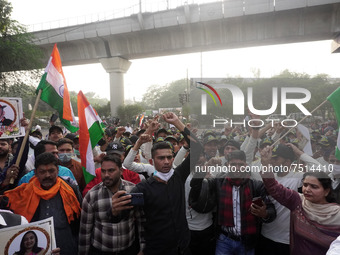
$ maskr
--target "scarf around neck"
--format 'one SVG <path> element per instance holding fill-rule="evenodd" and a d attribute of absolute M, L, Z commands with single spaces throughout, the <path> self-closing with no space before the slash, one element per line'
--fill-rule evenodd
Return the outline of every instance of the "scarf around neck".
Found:
<path fill-rule="evenodd" d="M 249 234 L 247 235 L 256 234 L 256 217 L 250 213 L 250 207 L 252 203 L 252 195 L 250 189 L 250 183 L 248 178 L 243 179 L 239 179 L 225 178 L 222 184 L 219 204 L 219 225 L 229 227 L 234 227 L 233 202 L 233 186 L 239 187 L 240 203 L 241 227 L 241 235 Z"/>
<path fill-rule="evenodd" d="M 8 197 L 10 206 L 14 213 L 20 214 L 26 218 L 30 223 L 39 205 L 41 199 L 48 200 L 52 198 L 59 192 L 61 196 L 63 203 L 65 212 L 69 223 L 75 219 L 74 214 L 78 218 L 80 215 L 80 204 L 72 188 L 64 181 L 58 177 L 55 185 L 48 190 L 44 190 L 41 186 L 39 181 L 36 176 L 33 176 L 29 183 L 25 183 L 12 190 L 6 191 L 4 195 Z"/>
<path fill-rule="evenodd" d="M 309 219 L 323 225 L 340 225 L 340 205 L 336 204 L 337 203 L 317 204 L 313 203 L 305 199 L 304 195 L 300 193 L 300 195 L 302 202 L 302 207 L 306 213 Z"/>
<path fill-rule="evenodd" d="M 172 169 L 167 173 L 163 173 L 156 170 L 155 169 L 154 176 L 155 176 L 162 180 L 166 182 L 168 182 L 168 181 L 172 176 L 174 172 L 174 169 Z"/>

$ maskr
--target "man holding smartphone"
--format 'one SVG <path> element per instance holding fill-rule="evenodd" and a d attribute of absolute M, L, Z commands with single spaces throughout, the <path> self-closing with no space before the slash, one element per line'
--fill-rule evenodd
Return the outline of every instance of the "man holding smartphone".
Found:
<path fill-rule="evenodd" d="M 194 165 L 198 160 L 201 152 L 203 148 L 196 137 L 190 132 L 174 113 L 169 112 L 163 115 L 163 119 L 168 123 L 174 125 L 183 135 L 190 147 L 191 158 L 189 155 L 180 165 L 173 169 L 173 155 L 171 147 L 168 142 L 159 142 L 154 144 L 151 151 L 152 160 L 155 170 L 152 176 L 145 181 L 138 183 L 132 192 L 143 193 L 144 197 L 144 204 L 143 209 L 146 218 L 145 231 L 145 244 L 144 255 L 168 255 L 189 254 L 190 233 L 186 219 L 185 196 L 184 184 L 190 172 L 190 167 Z M 137 151 L 140 145 L 138 140 L 132 150 Z M 149 141 L 146 138 L 144 142 Z M 143 140 L 143 137 L 138 138 Z"/>
<path fill-rule="evenodd" d="M 101 172 L 102 182 L 93 187 L 85 196 L 82 205 L 81 220 L 79 238 L 79 254 L 89 254 L 93 255 L 100 254 L 141 255 L 144 247 L 143 230 L 142 222 L 143 220 L 143 212 L 139 207 L 130 205 L 131 201 L 131 195 L 127 195 L 135 185 L 133 183 L 126 181 L 121 178 L 122 168 L 122 163 L 119 156 L 110 154 L 104 157 L 101 163 Z M 138 236 L 140 240 L 135 239 Z M 138 231 L 138 235 L 136 235 L 136 231 Z"/>
<path fill-rule="evenodd" d="M 216 245 L 216 255 L 233 254 L 238 254 L 255 255 L 255 247 L 258 242 L 262 222 L 272 222 L 276 216 L 275 206 L 267 199 L 267 195 L 263 182 L 250 179 L 250 173 L 242 170 L 246 169 L 246 154 L 240 150 L 235 150 L 228 154 L 227 163 L 230 170 L 228 173 L 220 173 L 214 178 L 207 179 L 209 184 L 205 192 L 208 194 L 202 194 L 202 181 L 206 174 L 201 172 L 196 172 L 191 182 L 191 189 L 192 201 L 197 201 L 200 197 L 209 200 L 216 196 L 215 204 L 211 203 L 211 210 L 217 205 L 217 222 L 219 226 L 220 233 Z"/>

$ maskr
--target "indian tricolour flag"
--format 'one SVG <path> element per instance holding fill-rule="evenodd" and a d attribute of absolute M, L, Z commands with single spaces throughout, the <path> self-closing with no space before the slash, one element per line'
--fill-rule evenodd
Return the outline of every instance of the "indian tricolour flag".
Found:
<path fill-rule="evenodd" d="M 338 124 L 338 129 L 340 126 L 340 87 L 338 87 L 332 94 L 327 97 L 327 100 L 330 101 L 334 109 L 336 117 Z M 335 154 L 336 158 L 340 160 L 340 131 L 338 134 L 336 150 Z"/>
<path fill-rule="evenodd" d="M 50 58 L 44 74 L 42 77 L 36 92 L 38 94 L 39 90 L 43 90 L 40 99 L 48 104 L 53 108 L 58 111 L 60 120 L 65 127 L 72 132 L 76 132 L 78 129 L 76 121 L 74 117 L 72 106 L 70 101 L 70 97 L 66 82 L 62 68 L 62 64 L 57 46 L 55 44 Z"/>
<path fill-rule="evenodd" d="M 95 167 L 93 153 L 92 151 L 98 142 L 104 135 L 103 130 L 101 126 L 101 120 L 96 111 L 92 107 L 82 92 L 81 90 L 78 94 L 78 106 L 79 128 L 79 148 L 81 160 L 81 164 L 83 168 L 84 178 L 85 176 L 85 182 L 88 183 L 95 177 Z"/>

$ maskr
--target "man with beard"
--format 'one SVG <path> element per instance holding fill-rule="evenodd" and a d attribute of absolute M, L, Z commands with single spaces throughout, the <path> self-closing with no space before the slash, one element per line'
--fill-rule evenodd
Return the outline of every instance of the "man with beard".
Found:
<path fill-rule="evenodd" d="M 13 156 L 10 152 L 10 148 L 9 139 L 0 139 L 0 174 L 2 177 L 0 179 L 4 180 L 1 183 L 1 188 L 7 187 L 10 183 L 11 178 L 12 178 L 16 179 L 18 175 L 19 171 L 19 167 L 15 165 L 9 166 L 11 162 L 13 158 Z M 9 167 L 9 168 L 6 172 L 6 170 Z"/>
<path fill-rule="evenodd" d="M 122 162 L 119 156 L 112 154 L 104 157 L 101 163 L 101 176 L 103 181 L 91 189 L 84 198 L 82 206 L 81 220 L 81 224 L 79 236 L 79 253 L 84 255 L 89 254 L 93 255 L 100 254 L 117 254 L 132 255 L 141 254 L 144 247 L 143 241 L 142 212 L 139 208 L 127 205 L 131 200 L 131 195 L 124 195 L 130 192 L 135 185 L 121 178 L 122 170 Z M 136 238 L 136 232 L 138 228 L 139 250 Z"/>
<path fill-rule="evenodd" d="M 25 183 L 12 190 L 5 192 L 4 195 L 8 197 L 9 203 L 9 209 L 15 213 L 24 216 L 29 222 L 33 222 L 53 217 L 54 221 L 54 228 L 57 247 L 60 247 L 60 254 L 69 254 L 71 255 L 78 254 L 77 241 L 79 231 L 80 203 L 81 197 L 77 188 L 58 177 L 58 166 L 59 160 L 51 153 L 45 152 L 37 157 L 35 163 L 35 176 L 31 179 L 29 183 Z"/>
<path fill-rule="evenodd" d="M 274 220 L 276 216 L 275 206 L 267 198 L 263 182 L 250 179 L 250 173 L 246 171 L 246 156 L 244 152 L 239 150 L 235 150 L 228 154 L 227 165 L 229 170 L 227 175 L 223 173 L 215 178 L 208 179 L 209 186 L 202 194 L 202 183 L 205 173 L 197 172 L 191 182 L 192 199 L 205 198 L 208 200 L 216 196 L 215 205 L 217 205 L 217 221 L 220 233 L 216 245 L 216 255 L 231 254 L 242 254 L 253 255 L 255 247 L 258 241 L 262 222 L 270 222 Z M 258 198 L 258 203 L 253 202 L 253 198 Z"/>

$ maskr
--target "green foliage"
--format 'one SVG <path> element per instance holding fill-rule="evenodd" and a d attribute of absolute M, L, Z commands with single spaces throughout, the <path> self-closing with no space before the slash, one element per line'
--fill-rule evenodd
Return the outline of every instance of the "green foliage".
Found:
<path fill-rule="evenodd" d="M 27 31 L 25 27 L 16 21 L 11 19 L 12 8 L 11 4 L 5 0 L 0 0 L 0 54 L 1 58 L 0 65 L 0 73 L 5 72 L 17 70 L 29 70 L 42 67 L 42 57 L 43 55 L 40 49 L 35 45 L 34 45 L 32 36 Z"/>
<path fill-rule="evenodd" d="M 97 96 L 95 92 L 88 92 L 84 94 L 88 100 L 89 102 L 92 106 L 97 105 L 95 106 L 105 107 L 109 101 L 109 100 L 105 98 L 101 98 Z"/>
<path fill-rule="evenodd" d="M 34 71 L 20 71 L 4 73 L 0 73 L 0 93 L 1 97 L 18 97 L 22 98 L 23 106 L 23 110 L 27 117 L 29 117 L 28 112 L 29 108 L 28 106 L 29 104 L 33 107 L 36 98 L 35 93 L 35 88 L 39 82 L 41 75 L 40 71 L 36 70 Z"/>
<path fill-rule="evenodd" d="M 111 115 L 110 102 L 107 102 L 106 105 L 102 105 L 94 104 L 93 106 L 94 108 L 97 112 L 100 117 L 103 118 L 104 116 L 107 117 Z"/>
<path fill-rule="evenodd" d="M 187 87 L 187 81 L 186 79 L 182 79 L 173 82 L 165 86 L 158 87 L 154 86 L 149 87 L 147 92 L 143 95 L 143 104 L 144 102 L 146 108 L 158 109 L 159 108 L 177 107 L 181 107 L 181 105 L 179 101 L 179 94 L 184 93 L 184 92 Z"/>
<path fill-rule="evenodd" d="M 135 103 L 137 104 L 119 106 L 117 110 L 117 114 L 119 119 L 120 119 L 121 124 L 124 125 L 129 122 L 130 123 L 134 120 L 136 115 L 140 114 L 145 110 L 141 104 Z"/>

